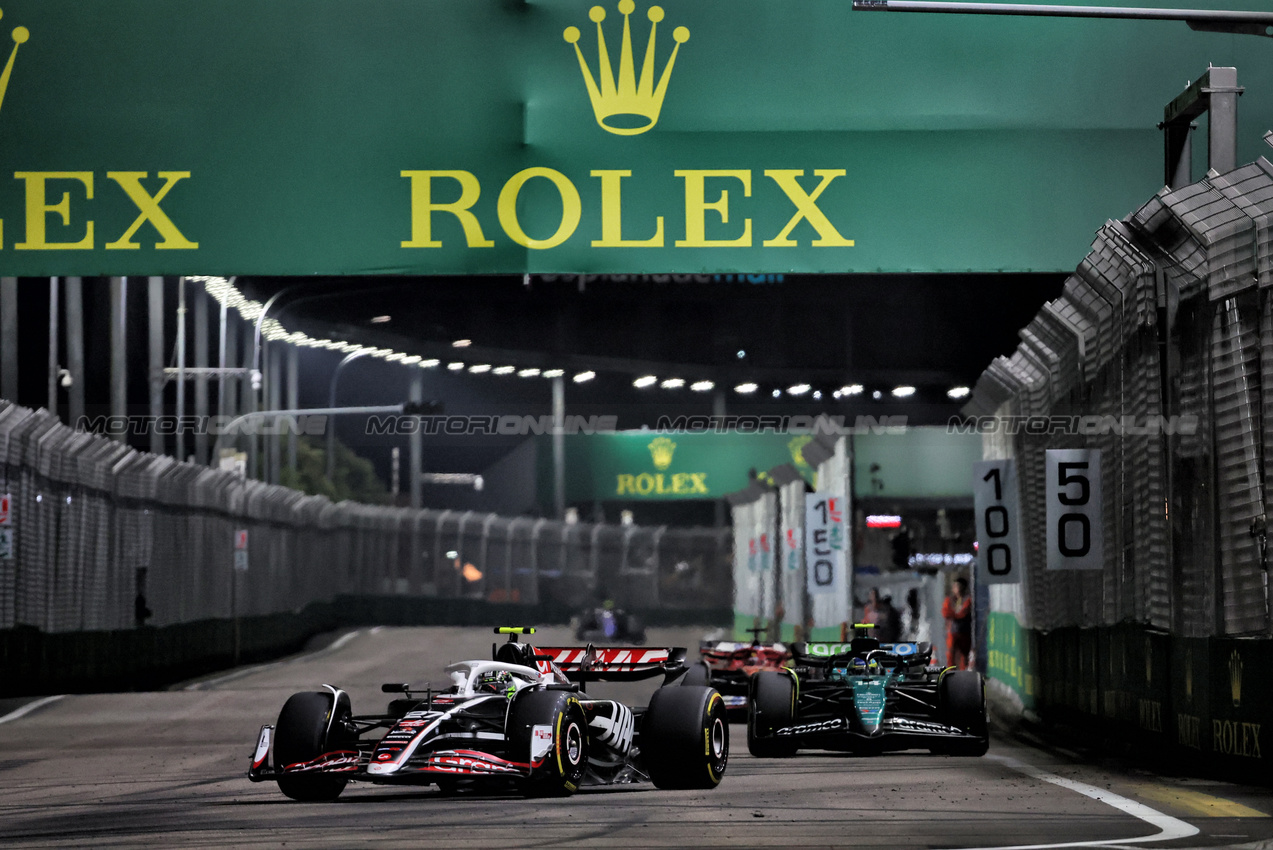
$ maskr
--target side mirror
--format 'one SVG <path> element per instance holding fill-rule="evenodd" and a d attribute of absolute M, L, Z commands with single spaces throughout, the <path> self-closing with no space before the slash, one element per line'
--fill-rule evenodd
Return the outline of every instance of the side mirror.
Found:
<path fill-rule="evenodd" d="M 381 686 L 382 693 L 390 694 L 391 693 L 405 693 L 409 692 L 409 684 L 405 683 L 386 683 Z"/>

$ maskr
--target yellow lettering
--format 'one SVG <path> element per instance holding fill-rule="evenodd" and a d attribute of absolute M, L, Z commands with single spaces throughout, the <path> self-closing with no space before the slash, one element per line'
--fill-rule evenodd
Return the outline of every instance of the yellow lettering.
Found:
<path fill-rule="evenodd" d="M 1178 744 L 1200 750 L 1200 723 L 1199 718 L 1184 714 L 1177 714 L 1177 734 Z"/>
<path fill-rule="evenodd" d="M 814 174 L 823 179 L 811 194 L 806 194 L 795 178 L 803 175 L 803 170 L 765 170 L 765 175 L 773 179 L 797 208 L 796 214 L 776 237 L 761 244 L 766 247 L 790 247 L 798 245 L 796 241 L 789 239 L 789 234 L 802 219 L 807 220 L 820 236 L 811 243 L 813 247 L 853 247 L 854 241 L 843 238 L 815 203 L 831 181 L 846 174 L 846 170 L 815 169 Z"/>
<path fill-rule="evenodd" d="M 705 220 L 707 210 L 713 210 L 718 213 L 723 224 L 729 224 L 728 190 L 722 190 L 717 200 L 709 203 L 705 199 L 705 180 L 710 177 L 721 177 L 735 179 L 742 183 L 744 197 L 751 197 L 751 170 L 676 170 L 673 174 L 685 180 L 685 239 L 675 242 L 676 247 L 751 247 L 751 219 L 744 219 L 743 235 L 733 240 L 707 240 Z"/>
<path fill-rule="evenodd" d="M 622 495 L 625 493 L 630 493 L 635 492 L 634 476 L 629 474 L 618 474 L 617 488 L 616 495 Z"/>
<path fill-rule="evenodd" d="M 1257 758 L 1262 758 L 1260 746 L 1260 734 L 1261 724 L 1243 724 L 1253 729 L 1252 740 L 1252 749 L 1251 756 Z"/>
<path fill-rule="evenodd" d="M 26 216 L 26 240 L 15 245 L 16 249 L 33 250 L 91 250 L 94 246 L 94 224 L 91 220 L 86 223 L 86 232 L 84 238 L 77 242 L 47 242 L 46 237 L 46 218 L 49 213 L 60 213 L 63 226 L 70 226 L 70 193 L 65 191 L 60 202 L 51 205 L 47 203 L 46 181 L 58 179 L 77 180 L 85 186 L 87 200 L 93 199 L 93 174 L 89 172 L 15 172 L 15 178 L 25 180 Z"/>
<path fill-rule="evenodd" d="M 449 213 L 458 219 L 463 229 L 468 247 L 492 247 L 495 242 L 485 239 L 477 219 L 470 210 L 480 197 L 480 184 L 474 175 L 466 171 L 402 171 L 400 176 L 409 178 L 411 182 L 411 240 L 401 242 L 401 247 L 442 248 L 442 242 L 433 239 L 431 227 L 432 215 L 435 211 Z M 448 203 L 435 203 L 432 199 L 432 181 L 435 177 L 452 179 L 460 184 L 460 197 L 455 201 Z"/>
<path fill-rule="evenodd" d="M 506 234 L 517 244 L 534 249 L 549 249 L 562 244 L 573 234 L 581 219 L 582 207 L 578 191 L 566 176 L 555 170 L 541 167 L 523 169 L 508 180 L 501 191 L 497 205 L 499 220 Z M 547 178 L 557 189 L 563 202 L 562 219 L 556 232 L 546 240 L 535 240 L 526 235 L 518 220 L 516 207 L 519 194 L 526 182 L 535 177 Z"/>
<path fill-rule="evenodd" d="M 690 473 L 692 481 L 692 488 L 691 492 L 695 493 L 708 494 L 708 488 L 705 481 L 707 473 L 703 472 L 700 473 Z"/>
<path fill-rule="evenodd" d="M 592 247 L 663 247 L 664 242 L 663 229 L 664 220 L 662 216 L 656 217 L 656 235 L 646 240 L 624 240 L 622 236 L 621 178 L 631 176 L 632 172 L 627 170 L 593 170 L 590 175 L 601 179 L 601 226 L 602 238 L 591 242 Z"/>
<path fill-rule="evenodd" d="M 119 184 L 141 213 L 138 217 L 119 239 L 105 245 L 105 249 L 138 249 L 140 245 L 130 240 L 145 221 L 149 221 L 163 239 L 155 245 L 156 249 L 198 249 L 198 244 L 190 241 L 179 231 L 168 216 L 160 209 L 159 204 L 178 181 L 190 177 L 190 172 L 159 172 L 158 177 L 167 181 L 153 197 L 142 187 L 140 180 L 148 176 L 148 172 L 107 172 L 107 177 Z"/>
<path fill-rule="evenodd" d="M 648 495 L 654 490 L 655 482 L 653 476 L 648 473 L 643 473 L 636 476 L 635 480 L 637 492 L 642 495 Z"/>

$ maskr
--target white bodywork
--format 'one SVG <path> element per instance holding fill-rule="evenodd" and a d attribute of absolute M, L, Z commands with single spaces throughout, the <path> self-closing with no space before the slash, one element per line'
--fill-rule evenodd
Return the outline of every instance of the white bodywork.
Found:
<path fill-rule="evenodd" d="M 546 677 L 537 670 L 526 666 L 493 661 L 462 661 L 447 666 L 445 670 L 456 687 L 458 696 L 469 697 L 480 695 L 475 689 L 476 682 L 483 674 L 493 671 L 507 671 L 513 676 L 515 686 L 518 690 L 531 685 L 539 683 Z"/>

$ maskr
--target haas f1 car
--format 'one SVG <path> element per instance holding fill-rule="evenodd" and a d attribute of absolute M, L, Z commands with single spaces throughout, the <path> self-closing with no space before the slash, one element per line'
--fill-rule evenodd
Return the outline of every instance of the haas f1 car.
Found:
<path fill-rule="evenodd" d="M 387 784 L 437 785 L 444 794 L 466 787 L 516 788 L 531 796 L 567 796 L 583 785 L 606 785 L 647 780 L 664 789 L 712 789 L 721 781 L 728 759 L 728 725 L 721 695 L 709 688 L 683 684 L 684 648 L 538 648 L 517 642 L 517 635 L 533 633 L 533 628 L 497 628 L 510 639 L 493 650 L 494 659 L 457 662 L 446 667 L 452 684 L 442 689 L 413 690 L 404 684 L 384 684 L 382 691 L 397 694 L 382 715 L 354 715 L 346 691 L 324 684 L 325 692 L 297 693 L 286 701 L 275 725 L 262 726 L 248 775 L 252 781 L 276 781 L 283 794 L 300 802 L 336 800 L 350 780 Z M 646 707 L 632 708 L 615 701 L 589 698 L 582 688 L 588 680 L 633 681 L 662 675 L 665 679 Z"/>
<path fill-rule="evenodd" d="M 744 719 L 747 709 L 750 678 L 761 670 L 778 671 L 791 660 L 791 653 L 784 644 L 775 642 L 761 642 L 760 635 L 766 628 L 748 629 L 754 638 L 749 642 L 705 640 L 700 643 L 700 661 L 691 666 L 685 677 L 685 682 L 715 688 L 723 697 L 727 710 L 739 720 Z"/>
<path fill-rule="evenodd" d="M 856 636 L 850 643 L 796 643 L 793 668 L 759 672 L 749 681 L 747 738 L 749 750 L 756 757 L 787 757 L 801 748 L 851 751 L 861 754 L 875 754 L 888 750 L 923 748 L 940 755 L 984 756 L 989 743 L 983 681 L 980 673 L 930 666 L 932 648 L 928 642 L 883 644 L 872 638 Z"/>

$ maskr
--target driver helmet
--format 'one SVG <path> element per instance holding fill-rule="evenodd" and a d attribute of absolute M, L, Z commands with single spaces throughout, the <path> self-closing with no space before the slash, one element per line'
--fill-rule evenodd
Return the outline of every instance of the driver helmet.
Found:
<path fill-rule="evenodd" d="M 871 658 L 867 664 L 867 672 L 872 675 L 876 675 L 881 673 L 883 669 L 881 664 L 877 659 Z"/>
<path fill-rule="evenodd" d="M 477 692 L 499 694 L 512 698 L 516 690 L 513 677 L 507 670 L 493 670 L 485 672 L 479 676 L 476 686 Z"/>
<path fill-rule="evenodd" d="M 866 672 L 867 664 L 865 659 L 859 657 L 851 658 L 849 664 L 851 674 L 860 674 Z"/>

